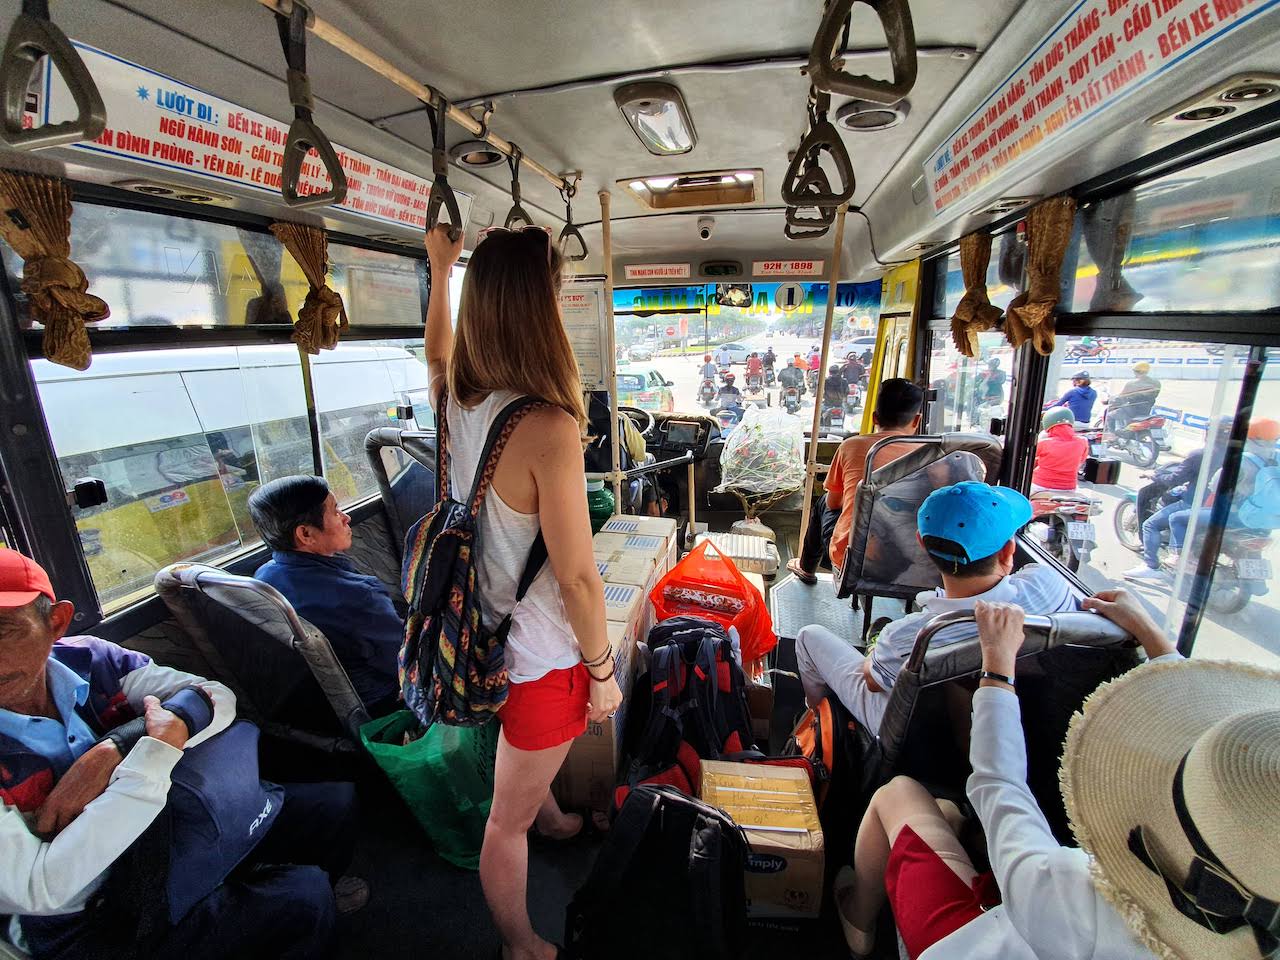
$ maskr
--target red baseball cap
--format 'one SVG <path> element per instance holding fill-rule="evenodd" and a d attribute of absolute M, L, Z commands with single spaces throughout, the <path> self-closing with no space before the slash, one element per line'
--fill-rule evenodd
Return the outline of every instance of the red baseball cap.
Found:
<path fill-rule="evenodd" d="M 57 600 L 47 573 L 39 564 L 15 550 L 0 547 L 0 608 L 13 608 L 25 606 L 35 600 L 38 596 L 43 595 L 53 602 Z"/>

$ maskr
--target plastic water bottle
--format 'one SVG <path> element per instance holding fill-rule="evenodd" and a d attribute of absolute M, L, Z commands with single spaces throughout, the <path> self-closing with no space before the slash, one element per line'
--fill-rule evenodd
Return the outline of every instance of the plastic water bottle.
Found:
<path fill-rule="evenodd" d="M 587 501 L 592 530 L 593 534 L 599 531 L 603 526 L 613 515 L 615 507 L 615 499 L 612 491 L 606 488 L 603 480 L 589 480 L 587 482 Z"/>

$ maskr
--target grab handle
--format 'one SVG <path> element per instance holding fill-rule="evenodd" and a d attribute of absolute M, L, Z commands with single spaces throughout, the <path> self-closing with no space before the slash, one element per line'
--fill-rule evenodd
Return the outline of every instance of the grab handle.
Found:
<path fill-rule="evenodd" d="M 574 175 L 570 174 L 565 176 L 565 185 L 560 191 L 566 207 L 565 226 L 558 237 L 558 243 L 563 257 L 570 262 L 580 262 L 586 260 L 588 256 L 588 249 L 585 239 L 580 230 L 573 222 L 572 207 L 572 199 L 577 191 L 577 179 L 569 180 Z M 576 241 L 580 252 L 571 252 L 570 242 Z"/>
<path fill-rule="evenodd" d="M 811 81 L 819 90 L 891 105 L 903 99 L 914 87 L 918 73 L 917 53 L 913 24 L 907 0 L 829 0 L 810 52 L 808 71 Z M 842 35 L 847 28 L 853 4 L 863 2 L 875 12 L 883 27 L 892 67 L 893 81 L 880 80 L 864 75 L 853 75 L 837 67 L 835 62 L 843 45 Z"/>
<path fill-rule="evenodd" d="M 456 242 L 461 235 L 463 228 L 459 206 L 455 195 L 448 181 L 448 165 L 446 131 L 449 103 L 440 93 L 434 91 L 438 107 L 427 104 L 427 114 L 431 125 L 433 141 L 433 176 L 426 217 L 425 231 L 429 232 L 438 224 L 442 207 L 448 212 L 450 226 L 448 235 L 451 242 Z"/>
<path fill-rule="evenodd" d="M 508 159 L 508 164 L 512 174 L 511 192 L 513 203 L 504 223 L 505 228 L 509 230 L 515 229 L 519 226 L 536 226 L 534 220 L 524 209 L 521 204 L 521 190 L 519 180 L 519 174 L 522 152 L 518 145 L 513 142 L 511 146 L 511 153 Z"/>
<path fill-rule="evenodd" d="M 789 206 L 813 206 L 833 208 L 851 200 L 856 188 L 856 179 L 848 153 L 835 127 L 822 115 L 811 128 L 802 141 L 785 174 L 782 189 L 783 201 Z M 840 190 L 832 190 L 828 178 L 818 165 L 824 152 L 830 155 L 836 166 L 841 185 Z"/>
<path fill-rule="evenodd" d="M 8 146 L 18 150 L 37 150 L 76 142 L 96 140 L 106 128 L 107 112 L 99 90 L 83 61 L 67 37 L 49 18 L 47 0 L 24 0 L 22 10 L 10 29 L 0 64 L 0 86 L 3 90 L 3 117 L 0 123 L 0 136 Z M 23 129 L 23 120 L 28 91 L 33 73 L 42 58 L 47 56 L 70 91 L 77 110 L 76 119 Z"/>
<path fill-rule="evenodd" d="M 307 72 L 305 51 L 308 10 L 299 0 L 295 0 L 288 16 L 276 14 L 279 33 L 288 69 L 287 78 L 290 99 L 295 115 L 289 129 L 283 155 L 281 193 L 285 202 L 289 207 L 304 208 L 341 204 L 347 193 L 347 179 L 331 143 L 314 122 L 312 115 L 314 104 Z M 323 192 L 302 194 L 298 192 L 303 164 L 312 149 L 317 153 L 331 181 L 330 189 Z"/>

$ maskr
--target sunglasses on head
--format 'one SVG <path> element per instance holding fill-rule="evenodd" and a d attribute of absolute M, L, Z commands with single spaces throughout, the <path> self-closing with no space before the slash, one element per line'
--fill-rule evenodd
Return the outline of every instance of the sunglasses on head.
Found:
<path fill-rule="evenodd" d="M 550 227 L 539 225 L 526 225 L 515 229 L 502 226 L 492 226 L 482 229 L 478 235 L 477 246 L 490 236 L 496 234 L 528 234 L 537 233 L 545 236 L 547 245 L 546 249 L 548 265 L 550 266 L 553 242 L 553 233 Z"/>

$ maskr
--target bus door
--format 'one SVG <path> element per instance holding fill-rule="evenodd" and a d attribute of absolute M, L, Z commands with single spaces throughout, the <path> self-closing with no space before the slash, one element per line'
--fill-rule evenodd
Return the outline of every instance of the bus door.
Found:
<path fill-rule="evenodd" d="M 878 394 L 879 384 L 885 379 L 899 377 L 910 379 L 914 377 L 914 339 L 918 306 L 920 263 L 919 259 L 892 269 L 882 280 L 881 306 L 876 343 L 864 404 L 861 433 L 871 433 L 874 428 L 872 417 Z"/>

